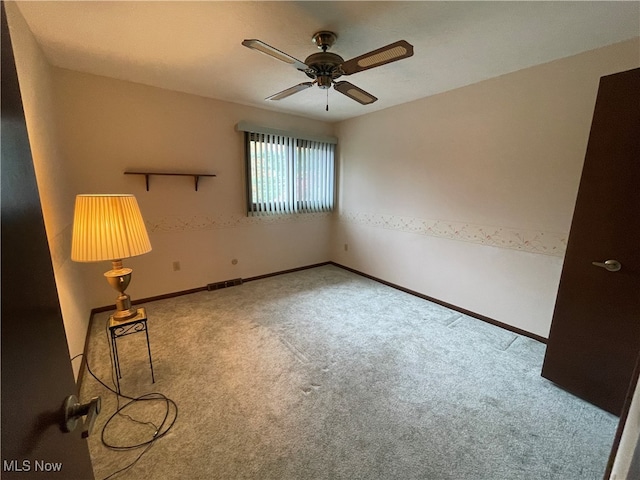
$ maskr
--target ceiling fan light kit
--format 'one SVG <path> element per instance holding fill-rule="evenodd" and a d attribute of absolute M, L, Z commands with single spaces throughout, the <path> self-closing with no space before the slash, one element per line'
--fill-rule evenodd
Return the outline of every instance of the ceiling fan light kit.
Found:
<path fill-rule="evenodd" d="M 401 40 L 346 61 L 340 55 L 326 51 L 335 44 L 337 37 L 335 33 L 328 31 L 319 31 L 312 36 L 312 41 L 322 52 L 315 53 L 307 57 L 303 62 L 257 39 L 248 39 L 243 41 L 242 45 L 268 55 L 293 66 L 307 75 L 314 82 L 303 82 L 266 98 L 266 100 L 280 100 L 316 85 L 322 89 L 329 89 L 332 85 L 335 90 L 364 105 L 374 103 L 378 98 L 349 82 L 336 80 L 344 75 L 349 75 L 380 66 L 409 57 L 413 55 L 413 46 L 405 40 Z"/>

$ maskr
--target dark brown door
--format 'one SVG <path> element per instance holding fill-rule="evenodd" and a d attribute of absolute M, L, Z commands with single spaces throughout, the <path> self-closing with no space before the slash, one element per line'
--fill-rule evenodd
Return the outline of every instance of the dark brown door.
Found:
<path fill-rule="evenodd" d="M 572 393 L 616 415 L 621 413 L 640 347 L 640 68 L 601 78 L 587 150 L 543 368 L 542 375 Z"/>
<path fill-rule="evenodd" d="M 1 428 L 1 479 L 46 479 L 85 480 L 94 478 L 86 441 L 81 438 L 80 428 L 71 433 L 61 433 L 63 399 L 76 391 L 47 242 L 26 127 L 4 6 L 2 2 L 1 136 L 1 264 L 1 322 L 1 399 L 2 403 Z"/>

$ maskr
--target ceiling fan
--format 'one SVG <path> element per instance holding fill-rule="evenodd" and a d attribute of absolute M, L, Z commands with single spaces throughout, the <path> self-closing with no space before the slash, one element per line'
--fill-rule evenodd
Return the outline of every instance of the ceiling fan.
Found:
<path fill-rule="evenodd" d="M 326 51 L 337 41 L 337 35 L 329 31 L 320 31 L 313 35 L 312 40 L 322 52 L 312 54 L 303 62 L 257 39 L 248 39 L 243 41 L 242 45 L 292 65 L 298 70 L 303 72 L 314 81 L 301 83 L 266 98 L 266 100 L 279 100 L 316 85 L 323 89 L 328 89 L 333 85 L 335 90 L 364 105 L 370 104 L 376 101 L 376 97 L 347 81 L 335 81 L 343 75 L 349 75 L 409 57 L 413 55 L 413 46 L 405 40 L 401 40 L 346 61 L 341 56 Z"/>

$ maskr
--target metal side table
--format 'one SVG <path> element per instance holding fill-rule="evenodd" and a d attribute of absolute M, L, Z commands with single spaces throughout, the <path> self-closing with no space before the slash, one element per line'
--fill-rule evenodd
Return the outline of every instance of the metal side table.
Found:
<path fill-rule="evenodd" d="M 111 316 L 109 322 L 109 328 L 112 352 L 113 354 L 116 383 L 118 393 L 120 393 L 120 378 L 122 378 L 118 352 L 117 343 L 118 338 L 141 332 L 145 333 L 151 373 L 152 383 L 155 383 L 154 372 L 150 347 L 146 312 L 146 308 L 138 308 L 136 316 L 125 320 L 118 320 Z"/>

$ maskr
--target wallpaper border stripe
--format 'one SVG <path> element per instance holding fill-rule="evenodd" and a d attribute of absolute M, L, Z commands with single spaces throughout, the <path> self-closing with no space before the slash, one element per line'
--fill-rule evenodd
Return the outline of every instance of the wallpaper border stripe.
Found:
<path fill-rule="evenodd" d="M 555 232 L 528 230 L 502 226 L 484 225 L 446 220 L 438 220 L 386 214 L 380 214 L 364 212 L 343 211 L 338 214 L 338 221 L 371 227 L 385 229 L 479 244 L 489 246 L 557 257 L 564 257 L 567 244 L 568 235 Z"/>

